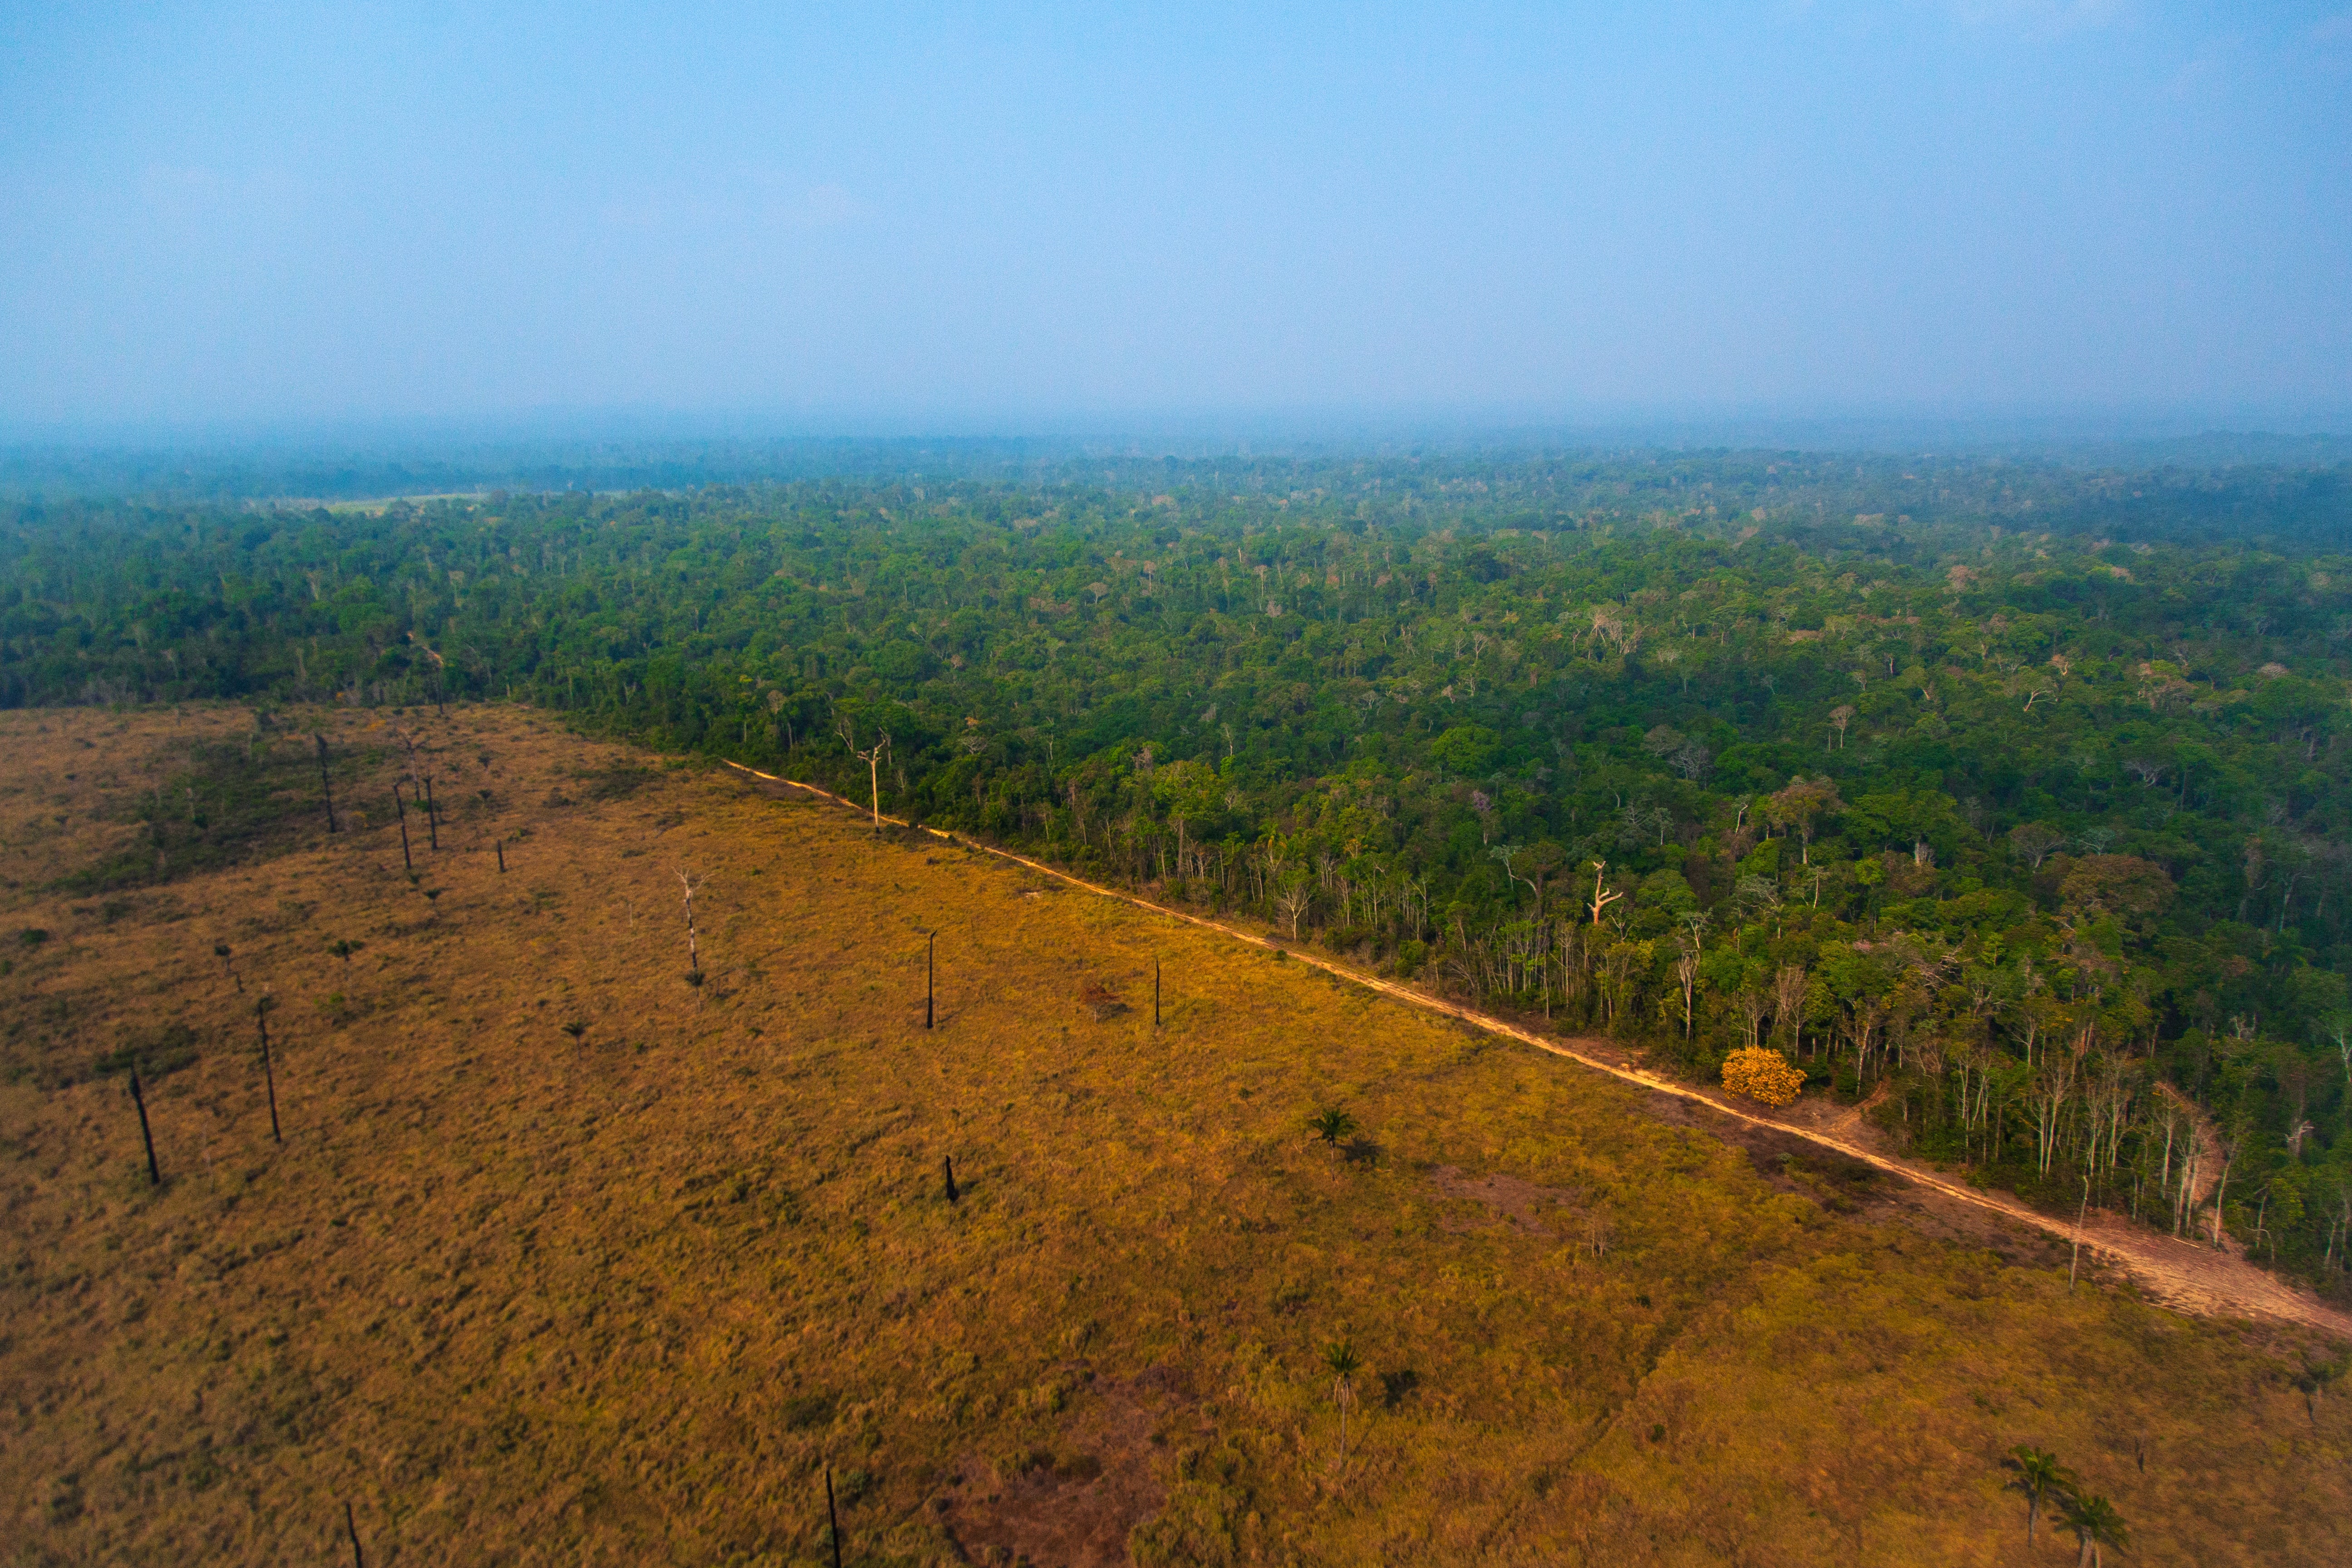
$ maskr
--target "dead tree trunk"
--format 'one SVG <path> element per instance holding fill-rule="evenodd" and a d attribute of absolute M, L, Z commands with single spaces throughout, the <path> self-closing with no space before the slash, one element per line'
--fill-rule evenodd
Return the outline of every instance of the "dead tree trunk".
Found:
<path fill-rule="evenodd" d="M 926 1005 L 925 1028 L 929 1030 L 934 1026 L 935 990 L 936 931 L 929 933 L 927 947 Z M 950 1177 L 950 1197 L 952 1200 L 952 1183 Z"/>
<path fill-rule="evenodd" d="M 841 1540 L 835 1501 L 835 1493 L 829 1463 L 824 1469 L 824 1479 L 828 1525 L 834 1568 L 842 1568 L 842 1555 Z"/>
<path fill-rule="evenodd" d="M 272 1002 L 265 996 L 257 1006 L 257 1017 L 272 1131 L 273 1142 L 282 1145 L 282 1137 L 274 1089 L 274 1068 L 265 1018 Z"/>
<path fill-rule="evenodd" d="M 877 742 L 872 749 L 861 752 L 855 744 L 853 725 L 845 716 L 841 721 L 840 732 L 852 755 L 869 763 L 873 824 L 874 830 L 878 833 L 880 823 L 878 805 L 878 766 L 880 757 L 888 752 L 891 742 L 887 731 L 880 731 Z"/>
<path fill-rule="evenodd" d="M 693 878 L 681 867 L 676 871 L 684 890 L 683 900 L 686 927 L 689 946 L 689 984 L 698 985 L 703 982 L 698 963 L 698 943 L 696 921 L 695 898 L 700 880 Z"/>
<path fill-rule="evenodd" d="M 2090 1194 L 2090 1176 L 2086 1174 L 2082 1177 L 2084 1191 L 2077 1223 L 2074 1233 L 2070 1261 L 2068 1292 L 2072 1294 L 2075 1285 L 2083 1226 L 2086 1218 L 2088 1199 Z"/>
<path fill-rule="evenodd" d="M 425 808 L 427 818 L 430 847 L 437 853 L 437 807 L 433 795 L 431 775 L 426 775 L 424 780 L 425 793 Z"/>
<path fill-rule="evenodd" d="M 414 871 L 409 836 L 405 825 L 404 803 L 399 785 L 395 783 L 394 796 L 404 855 L 404 869 L 414 879 Z"/>
<path fill-rule="evenodd" d="M 152 1133 L 142 1086 L 135 1067 L 130 1073 L 130 1088 L 137 1110 L 152 1187 L 160 1187 L 160 1172 L 152 1137 Z"/>
<path fill-rule="evenodd" d="M 347 1500 L 345 1505 L 347 1534 L 352 1553 L 353 1568 L 364 1568 L 364 1560 L 360 1540 L 357 1534 L 352 1504 Z"/>
<path fill-rule="evenodd" d="M 331 835 L 339 831 L 333 809 L 329 766 L 329 748 L 322 733 L 313 731 L 321 778 L 322 796 L 329 831 Z"/>
<path fill-rule="evenodd" d="M 2242 1151 L 2243 1134 L 2221 1139 L 2221 1164 L 2213 1198 L 2211 1239 L 2214 1249 L 2227 1251 L 2223 1238 L 2224 1209 L 2227 1184 L 2237 1156 Z"/>
<path fill-rule="evenodd" d="M 960 1191 L 953 1173 L 951 1157 L 943 1157 L 944 1191 L 946 1199 L 950 1205 L 957 1203 L 960 1196 Z"/>
<path fill-rule="evenodd" d="M 497 852 L 499 871 L 503 875 L 507 869 L 503 853 L 503 840 L 499 839 L 494 844 Z"/>
<path fill-rule="evenodd" d="M 1160 1028 L 1161 1022 L 1161 1009 L 1160 1005 L 1161 987 L 1161 962 L 1155 957 L 1153 996 L 1153 1028 Z"/>

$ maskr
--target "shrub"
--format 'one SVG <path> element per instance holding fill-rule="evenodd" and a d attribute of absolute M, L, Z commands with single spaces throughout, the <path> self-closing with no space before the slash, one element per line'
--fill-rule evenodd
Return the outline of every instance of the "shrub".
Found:
<path fill-rule="evenodd" d="M 1804 1081 L 1804 1074 L 1790 1064 L 1780 1051 L 1761 1047 L 1736 1049 L 1726 1058 L 1721 1079 L 1727 1090 L 1754 1099 L 1771 1108 L 1784 1105 L 1797 1099 Z"/>

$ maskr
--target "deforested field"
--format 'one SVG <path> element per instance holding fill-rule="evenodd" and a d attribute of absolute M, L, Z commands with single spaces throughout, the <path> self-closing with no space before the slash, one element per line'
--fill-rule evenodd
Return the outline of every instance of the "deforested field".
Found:
<path fill-rule="evenodd" d="M 346 1509 L 370 1563 L 827 1563 L 826 1467 L 847 1563 L 2015 1563 L 2071 1561 L 2076 1544 L 2046 1510 L 2033 1547 L 2002 1456 L 2018 1443 L 2050 1449 L 2127 1524 L 2133 1563 L 2311 1563 L 2352 1560 L 2352 1401 L 2305 1374 L 2343 1348 L 2289 1330 L 2180 1317 L 2096 1276 L 2069 1290 L 2063 1247 L 1941 1210 L 1798 1144 L 1741 1138 L 1555 1058 L 1482 1037 L 1271 955 L 918 833 L 877 834 L 840 808 L 573 734 L 525 710 L 33 711 L 0 714 L 0 1182 L 7 1214 L 0 1290 L 0 1541 L 15 1563 L 349 1561 Z M 406 864 L 394 791 L 409 773 L 432 775 L 438 826 L 410 805 Z M 163 1183 L 151 1186 L 128 1077 L 139 1071 Z M 341 831 L 328 834 L 313 731 L 323 733 Z M 258 1035 L 267 1020 L 282 1142 L 273 1141 Z M 937 931 L 936 1026 L 924 1028 L 926 941 Z M 1335 1144 L 1306 1128 L 1327 1107 L 1355 1122 Z M 1327 1352 L 1343 1342 L 1359 1363 L 1342 1396 Z"/>

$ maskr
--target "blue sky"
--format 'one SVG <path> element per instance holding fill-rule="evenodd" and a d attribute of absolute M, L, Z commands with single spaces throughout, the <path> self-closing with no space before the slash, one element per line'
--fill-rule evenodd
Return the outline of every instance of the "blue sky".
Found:
<path fill-rule="evenodd" d="M 32 431 L 642 413 L 756 426 L 998 430 L 1170 416 L 1418 414 L 1534 421 L 1735 411 L 1845 415 L 2163 410 L 2282 425 L 2352 402 L 2352 5 L 2200 7 L 2105 0 L 1738 5 L 926 7 L 171 5 L 10 7 L 0 44 L 0 427 Z"/>

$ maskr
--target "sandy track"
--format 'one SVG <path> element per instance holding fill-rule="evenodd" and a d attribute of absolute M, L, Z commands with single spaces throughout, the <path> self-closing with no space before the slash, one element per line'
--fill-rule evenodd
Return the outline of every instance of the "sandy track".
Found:
<path fill-rule="evenodd" d="M 2131 1276 L 2148 1294 L 2179 1310 L 2201 1316 L 2268 1320 L 2352 1336 L 2352 1317 L 2242 1259 L 2199 1242 L 2177 1239 L 2103 1211 L 2081 1227 L 2042 1214 L 2014 1198 L 1960 1184 L 1926 1166 L 1874 1152 L 1847 1138 L 1741 1108 L 1720 1095 L 1599 1054 L 1601 1042 L 1547 1038 L 1506 1020 L 1316 953 L 1278 943 L 1244 928 L 1161 905 L 1135 893 L 1091 881 L 1005 849 L 925 826 L 919 830 L 1003 859 L 1074 887 L 1271 951 L 1416 1007 L 1527 1045 L 1648 1090 L 1696 1102 L 1725 1117 L 1807 1141 L 1958 1202 L 2081 1245 L 2086 1254 Z M 745 775 L 807 793 L 867 816 L 870 809 L 818 786 L 727 763 Z M 896 827 L 916 826 L 885 814 L 880 822 Z"/>

